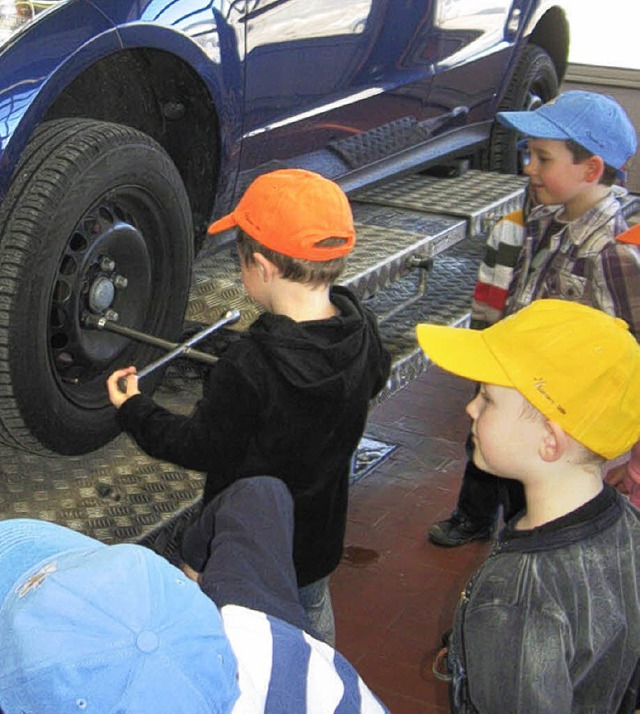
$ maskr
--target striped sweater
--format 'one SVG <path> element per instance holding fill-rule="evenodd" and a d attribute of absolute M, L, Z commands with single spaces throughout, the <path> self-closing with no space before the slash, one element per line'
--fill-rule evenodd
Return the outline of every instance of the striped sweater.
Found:
<path fill-rule="evenodd" d="M 494 228 L 487 240 L 485 256 L 480 266 L 472 303 L 472 328 L 483 328 L 531 303 L 534 299 L 551 298 L 571 300 L 595 307 L 625 320 L 636 338 L 640 337 L 640 249 L 633 239 L 627 241 L 622 234 L 627 227 L 622 214 L 618 191 L 612 190 L 605 198 L 572 222 L 562 222 L 560 206 L 537 206 L 528 211 L 526 225 L 521 210 L 508 214 Z"/>
<path fill-rule="evenodd" d="M 497 322 L 502 317 L 518 257 L 524 241 L 525 227 L 523 210 L 521 209 L 504 216 L 494 227 L 487 239 L 484 257 L 479 268 L 477 282 L 473 294 L 471 310 L 471 328 L 482 329 Z"/>
<path fill-rule="evenodd" d="M 225 630 L 238 662 L 240 695 L 231 714 L 388 714 L 388 710 L 379 702 L 346 659 L 328 645 L 312 637 L 303 631 L 283 621 L 260 612 L 236 605 L 228 605 L 220 608 Z"/>

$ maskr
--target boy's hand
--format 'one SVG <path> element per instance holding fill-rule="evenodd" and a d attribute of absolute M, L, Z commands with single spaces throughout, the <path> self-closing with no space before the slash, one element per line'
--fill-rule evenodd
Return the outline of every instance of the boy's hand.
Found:
<path fill-rule="evenodd" d="M 605 482 L 616 488 L 616 489 L 625 494 L 628 492 L 625 482 L 627 475 L 627 470 L 628 462 L 626 462 L 610 469 L 605 476 Z"/>
<path fill-rule="evenodd" d="M 136 374 L 137 370 L 135 365 L 113 372 L 106 382 L 110 400 L 113 406 L 118 409 L 131 397 L 140 394 Z M 122 392 L 118 384 L 122 379 L 126 386 L 126 391 Z"/>

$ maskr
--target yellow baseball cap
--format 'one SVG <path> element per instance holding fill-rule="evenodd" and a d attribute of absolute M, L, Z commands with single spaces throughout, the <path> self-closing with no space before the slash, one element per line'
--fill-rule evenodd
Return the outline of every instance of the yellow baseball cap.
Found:
<path fill-rule="evenodd" d="M 573 302 L 544 298 L 484 330 L 475 330 L 424 324 L 416 326 L 419 345 L 432 361 L 444 369 L 465 378 L 516 389 L 545 416 L 557 422 L 569 435 L 589 449 L 607 458 L 614 458 L 624 453 L 640 439 L 640 347 L 629 330 L 626 322 L 590 307 Z"/>

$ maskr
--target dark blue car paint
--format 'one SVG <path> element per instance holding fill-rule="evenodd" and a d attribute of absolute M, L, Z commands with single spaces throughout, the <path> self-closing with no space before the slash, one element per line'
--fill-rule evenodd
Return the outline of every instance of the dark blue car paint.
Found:
<path fill-rule="evenodd" d="M 273 162 L 298 163 L 337 177 L 349 173 L 349 168 L 326 156 L 326 144 L 408 118 L 420 122 L 457 111 L 454 122 L 433 127 L 432 137 L 452 131 L 466 133 L 461 142 L 476 140 L 486 139 L 499 97 L 508 79 L 508 67 L 525 23 L 539 20 L 543 3 L 518 0 L 513 5 L 521 10 L 516 23 L 507 2 L 467 0 L 439 3 L 428 0 L 322 0 L 258 0 L 239 2 L 185 0 L 141 2 L 67 0 L 37 18 L 0 51 L 0 198 L 4 194 L 17 161 L 36 124 L 42 120 L 65 87 L 85 70 L 115 52 L 146 48 L 160 50 L 182 60 L 205 87 L 219 128 L 218 173 L 226 190 L 221 192 L 216 213 L 227 209 L 236 196 L 235 179 L 239 172 L 251 173 Z"/>
<path fill-rule="evenodd" d="M 538 92 L 551 98 L 567 63 L 568 32 L 564 15 L 550 0 L 61 0 L 0 43 L 0 291 L 4 305 L 0 315 L 0 440 L 31 450 L 78 455 L 99 447 L 118 432 L 104 386 L 105 375 L 118 366 L 148 362 L 144 348 L 107 333 L 93 334 L 86 317 L 110 315 L 127 326 L 173 340 L 178 337 L 188 299 L 193 245 L 198 246 L 211 219 L 229 210 L 254 175 L 278 167 L 299 165 L 336 179 L 347 190 L 460 155 L 501 170 L 516 170 L 515 137 L 496 132 L 492 121 L 498 107 L 524 106 Z M 0 37 L 6 37 L 7 15 L 0 16 Z M 538 46 L 520 52 L 528 41 Z"/>
<path fill-rule="evenodd" d="M 192 7 L 194 2 L 170 3 L 149 3 L 139 19 L 130 20 L 139 3 L 103 2 L 99 9 L 85 0 L 70 0 L 37 18 L 22 35 L 17 37 L 0 54 L 0 137 L 2 152 L 0 159 L 0 198 L 4 193 L 21 152 L 38 122 L 44 118 L 49 108 L 68 84 L 85 70 L 109 55 L 128 48 L 150 47 L 170 52 L 192 67 L 206 85 L 213 102 L 219 105 L 241 85 L 236 81 L 232 88 L 225 88 L 221 66 L 212 52 L 206 53 L 201 46 L 208 43 L 213 46 L 217 43 L 217 32 L 213 11 L 208 12 L 208 31 L 205 38 L 199 32 L 196 39 L 188 35 L 188 19 L 178 19 L 174 28 L 147 24 L 159 13 L 153 10 L 154 5 Z M 231 146 L 239 140 L 241 125 L 241 110 L 238 106 L 236 113 L 227 116 L 225 131 L 229 136 L 224 145 Z M 236 66 L 232 76 L 238 77 L 242 74 Z"/>

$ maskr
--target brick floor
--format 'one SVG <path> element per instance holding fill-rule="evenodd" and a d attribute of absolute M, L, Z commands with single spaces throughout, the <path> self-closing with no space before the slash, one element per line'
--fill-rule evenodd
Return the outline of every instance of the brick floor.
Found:
<path fill-rule="evenodd" d="M 443 549 L 429 543 L 424 536 L 429 524 L 449 515 L 456 500 L 465 458 L 463 446 L 469 424 L 463 408 L 471 396 L 474 385 L 433 368 L 371 413 L 366 434 L 399 446 L 378 468 L 351 487 L 345 557 L 330 581 L 336 618 L 338 649 L 357 667 L 364 680 L 395 714 L 443 714 L 448 711 L 446 685 L 435 678 L 430 668 L 442 634 L 450 627 L 453 610 L 467 578 L 485 557 L 491 545 L 477 542 L 457 549 Z"/>

